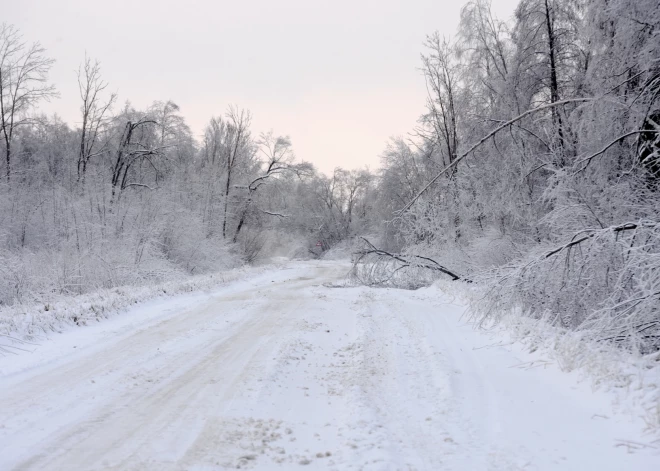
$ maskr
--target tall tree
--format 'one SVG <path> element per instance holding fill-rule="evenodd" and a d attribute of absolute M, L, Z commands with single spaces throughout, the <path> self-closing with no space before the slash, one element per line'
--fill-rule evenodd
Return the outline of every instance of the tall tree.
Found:
<path fill-rule="evenodd" d="M 30 122 L 25 114 L 29 108 L 35 105 L 42 100 L 47 100 L 57 95 L 54 87 L 47 82 L 48 73 L 54 61 L 45 56 L 45 49 L 37 42 L 29 45 L 22 40 L 22 36 L 14 26 L 3 23 L 0 27 L 0 131 L 5 147 L 6 177 L 10 181 L 12 166 L 12 142 L 17 128 Z"/>
<path fill-rule="evenodd" d="M 459 64 L 457 64 L 454 46 L 449 40 L 440 36 L 438 32 L 427 37 L 425 44 L 427 53 L 422 55 L 423 71 L 426 80 L 428 92 L 427 105 L 427 112 L 423 118 L 424 122 L 430 125 L 433 130 L 432 142 L 436 151 L 441 157 L 443 165 L 451 164 L 456 158 L 459 144 L 457 102 L 459 88 L 460 74 Z"/>
<path fill-rule="evenodd" d="M 82 102 L 81 109 L 82 118 L 80 144 L 77 167 L 77 176 L 79 181 L 84 179 L 88 164 L 91 158 L 98 154 L 101 150 L 97 149 L 101 128 L 105 121 L 107 112 L 109 111 L 116 99 L 116 94 L 112 94 L 104 101 L 101 95 L 108 85 L 101 77 L 100 63 L 92 60 L 86 56 L 84 63 L 79 67 L 77 75 L 79 91 Z"/>
<path fill-rule="evenodd" d="M 247 192 L 245 199 L 242 203 L 243 209 L 241 210 L 239 220 L 232 241 L 237 242 L 240 233 L 253 206 L 255 195 L 260 187 L 272 181 L 285 172 L 290 171 L 297 172 L 299 167 L 293 165 L 294 156 L 291 141 L 289 137 L 279 136 L 275 137 L 272 131 L 261 135 L 257 144 L 263 160 L 262 167 L 256 177 L 252 178 L 250 182 L 243 187 Z M 262 213 L 277 217 L 286 217 L 280 213 L 261 210 Z"/>
<path fill-rule="evenodd" d="M 575 71 L 580 69 L 580 60 L 583 55 L 579 34 L 584 0 L 576 0 L 569 2 L 561 0 L 522 0 L 516 10 L 516 26 L 514 30 L 514 38 L 518 50 L 517 59 L 523 66 L 517 70 L 529 77 L 533 101 L 553 104 L 575 94 L 578 76 Z M 561 108 L 553 106 L 550 110 L 554 130 L 553 143 L 558 148 L 556 163 L 561 168 L 567 164 L 567 152 L 574 152 L 567 123 Z"/>
<path fill-rule="evenodd" d="M 239 110 L 233 106 L 228 109 L 227 116 L 228 123 L 226 129 L 224 164 L 226 171 L 226 181 L 224 195 L 225 199 L 224 204 L 222 231 L 223 237 L 227 238 L 227 227 L 228 219 L 229 199 L 232 182 L 239 165 L 252 158 L 254 154 L 249 128 L 251 123 L 251 115 L 249 111 L 245 110 Z"/>

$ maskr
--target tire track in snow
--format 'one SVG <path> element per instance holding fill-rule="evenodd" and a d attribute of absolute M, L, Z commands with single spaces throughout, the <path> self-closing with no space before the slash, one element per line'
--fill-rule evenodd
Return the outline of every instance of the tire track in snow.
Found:
<path fill-rule="evenodd" d="M 77 359 L 61 368 L 2 389 L 0 396 L 11 408 L 3 408 L 2 425 L 15 431 L 15 445 L 25 440 L 25 432 L 40 440 L 40 446 L 27 451 L 34 455 L 27 460 L 13 465 L 21 469 L 71 469 L 72 464 L 78 469 L 127 469 L 128 463 L 140 462 L 137 456 L 152 448 L 152 456 L 169 456 L 172 463 L 181 459 L 197 429 L 201 430 L 207 414 L 226 407 L 242 379 L 246 366 L 260 353 L 266 352 L 275 339 L 272 330 L 284 328 L 283 319 L 301 304 L 294 294 L 312 282 L 300 279 L 265 285 L 263 301 L 253 302 L 256 293 L 252 290 L 213 300 L 206 306 L 167 319 L 152 328 L 141 331 L 87 358 Z M 239 310 L 239 317 L 228 330 L 218 308 L 218 304 Z M 110 389 L 104 397 L 94 397 L 90 390 L 101 386 Z M 177 347 L 164 354 L 157 352 L 160 345 L 172 343 Z M 2 444 L 18 453 L 10 438 Z M 39 421 L 47 418 L 48 426 L 40 430 Z M 141 381 L 139 376 L 148 376 L 147 381 Z M 105 373 L 108 377 L 105 382 L 100 379 Z M 27 418 L 20 415 L 31 410 Z M 152 469 L 163 469 L 160 463 Z M 150 442 L 159 444 L 153 448 Z"/>

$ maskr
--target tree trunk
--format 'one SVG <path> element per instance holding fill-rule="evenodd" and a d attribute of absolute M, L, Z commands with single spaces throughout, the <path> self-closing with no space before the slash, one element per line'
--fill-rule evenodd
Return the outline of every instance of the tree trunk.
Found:
<path fill-rule="evenodd" d="M 78 181 L 84 178 L 84 174 L 86 169 L 86 149 L 85 142 L 86 138 L 87 122 L 87 118 L 86 114 L 83 116 L 82 131 L 80 146 L 80 151 L 77 168 L 78 172 Z"/>
<path fill-rule="evenodd" d="M 231 166 L 228 166 L 226 185 L 225 194 L 224 208 L 223 225 L 222 231 L 223 235 L 223 238 L 226 238 L 227 212 L 228 214 L 228 203 L 230 186 L 231 176 Z"/>
<path fill-rule="evenodd" d="M 6 148 L 6 177 L 8 182 L 10 181 L 11 169 L 11 142 L 9 139 L 5 138 Z"/>
<path fill-rule="evenodd" d="M 233 242 L 236 243 L 237 241 L 238 236 L 244 224 L 247 211 L 247 208 L 241 215 L 236 231 L 233 238 Z"/>
<path fill-rule="evenodd" d="M 550 84 L 551 104 L 560 101 L 558 86 L 557 69 L 556 65 L 554 28 L 552 22 L 549 1 L 545 0 L 545 12 L 548 40 L 550 67 Z M 552 108 L 553 123 L 557 128 L 560 150 L 561 154 L 559 164 L 562 168 L 565 164 L 564 153 L 564 141 L 562 117 L 559 108 Z"/>

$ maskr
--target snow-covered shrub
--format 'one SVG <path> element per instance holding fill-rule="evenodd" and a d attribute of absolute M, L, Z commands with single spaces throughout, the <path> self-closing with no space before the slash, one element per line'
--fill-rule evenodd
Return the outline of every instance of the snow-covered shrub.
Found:
<path fill-rule="evenodd" d="M 374 255 L 365 257 L 364 259 L 354 265 L 349 275 L 349 281 L 356 284 L 375 287 L 390 287 L 404 289 L 417 289 L 431 284 L 441 276 L 435 272 L 427 269 L 414 266 L 408 266 L 390 258 L 379 257 Z"/>
<path fill-rule="evenodd" d="M 353 237 L 342 241 L 334 245 L 324 252 L 323 253 L 321 258 L 325 260 L 349 260 L 354 253 L 358 250 L 362 243 L 359 238 Z"/>
<path fill-rule="evenodd" d="M 660 350 L 660 224 L 648 221 L 638 221 L 603 229 L 579 232 L 560 247 L 546 246 L 510 267 L 499 268 L 479 278 L 488 286 L 483 305 L 478 309 L 482 316 L 498 318 L 512 306 L 519 306 L 524 315 L 572 330 L 581 331 L 593 340 L 620 345 L 644 353 Z"/>
<path fill-rule="evenodd" d="M 99 289 L 77 296 L 64 296 L 54 293 L 34 301 L 0 307 L 0 354 L 6 351 L 11 351 L 12 346 L 20 346 L 20 341 L 38 338 L 69 325 L 83 325 L 100 320 L 140 302 L 162 296 L 169 296 L 201 290 L 214 289 L 226 283 L 259 273 L 264 269 L 245 266 L 214 274 L 191 276 L 181 280 L 174 280 L 140 286 L 120 286 L 109 289 Z"/>

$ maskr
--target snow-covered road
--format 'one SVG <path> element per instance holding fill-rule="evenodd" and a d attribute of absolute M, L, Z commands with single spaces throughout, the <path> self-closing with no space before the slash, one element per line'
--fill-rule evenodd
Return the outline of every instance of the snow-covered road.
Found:
<path fill-rule="evenodd" d="M 659 450 L 634 445 L 644 440 L 639 425 L 612 414 L 607 395 L 596 394 L 554 368 L 534 368 L 487 335 L 473 330 L 458 319 L 465 308 L 433 289 L 413 291 L 323 286 L 344 276 L 348 265 L 336 262 L 291 264 L 224 287 L 219 291 L 152 301 L 95 326 L 68 331 L 35 348 L 35 352 L 0 358 L 0 470 L 215 470 L 219 469 L 454 470 L 660 470 Z"/>

